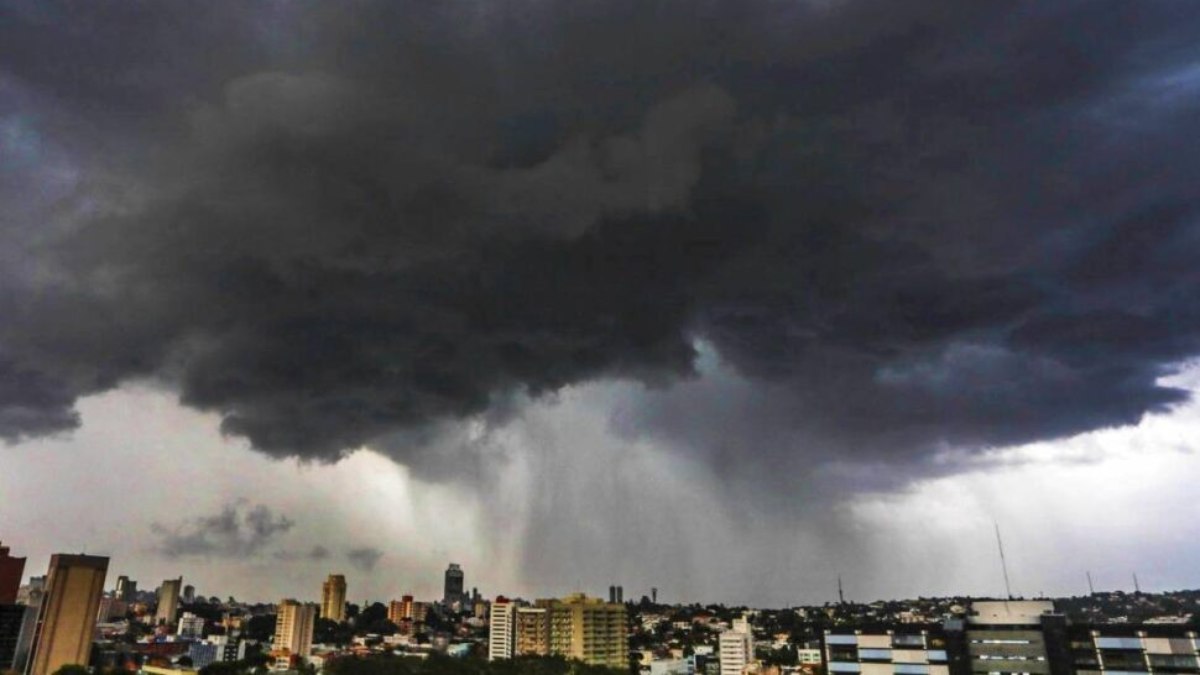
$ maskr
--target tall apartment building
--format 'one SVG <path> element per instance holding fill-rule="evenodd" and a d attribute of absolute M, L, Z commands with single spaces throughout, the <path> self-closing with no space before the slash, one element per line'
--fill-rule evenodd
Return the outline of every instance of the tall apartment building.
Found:
<path fill-rule="evenodd" d="M 307 658 L 311 652 L 314 626 L 318 607 L 312 604 L 305 604 L 293 599 L 284 599 L 279 605 L 273 646 L 275 651 L 289 655 Z"/>
<path fill-rule="evenodd" d="M 410 620 L 415 623 L 423 623 L 427 615 L 429 603 L 414 601 L 413 595 L 403 595 L 400 601 L 392 600 L 388 606 L 388 620 L 398 625 L 405 620 Z"/>
<path fill-rule="evenodd" d="M 14 557 L 10 555 L 8 547 L 0 545 L 0 605 L 11 605 L 16 603 L 18 591 L 22 581 L 26 558 L 22 557 Z"/>
<path fill-rule="evenodd" d="M 550 654 L 550 621 L 548 607 L 518 607 L 516 611 L 516 636 L 514 653 L 519 656 L 530 655 L 545 656 Z"/>
<path fill-rule="evenodd" d="M 174 626 L 177 618 L 182 587 L 182 577 L 175 579 L 164 580 L 158 591 L 158 603 L 155 618 L 155 624 Z"/>
<path fill-rule="evenodd" d="M 320 617 L 340 623 L 345 621 L 345 611 L 347 587 L 345 577 L 340 574 L 330 574 L 322 586 L 322 599 Z"/>
<path fill-rule="evenodd" d="M 388 621 L 399 626 L 405 619 L 405 604 L 403 600 L 391 600 L 388 605 L 387 617 Z"/>
<path fill-rule="evenodd" d="M 27 675 L 49 675 L 65 665 L 88 665 L 99 603 L 102 594 L 109 561 L 107 557 L 80 555 L 54 554 L 51 558 L 44 595 L 41 602 L 31 647 Z"/>
<path fill-rule="evenodd" d="M 754 662 L 754 646 L 753 635 L 744 623 L 741 627 L 722 632 L 718 639 L 718 653 L 721 675 L 743 675 L 750 664 Z"/>
<path fill-rule="evenodd" d="M 610 603 L 578 593 L 550 603 L 550 653 L 580 660 L 588 664 L 623 669 L 628 668 L 628 638 L 626 608 L 623 604 Z"/>
<path fill-rule="evenodd" d="M 512 658 L 514 654 L 516 638 L 516 617 L 517 607 L 516 603 L 500 595 L 492 604 L 489 622 L 488 660 L 508 659 Z"/>

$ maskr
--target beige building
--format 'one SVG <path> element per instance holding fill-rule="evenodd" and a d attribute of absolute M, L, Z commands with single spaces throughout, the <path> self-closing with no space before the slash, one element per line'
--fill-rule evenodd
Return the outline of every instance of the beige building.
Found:
<path fill-rule="evenodd" d="M 390 622 L 398 626 L 407 618 L 409 618 L 406 608 L 406 603 L 402 600 L 391 600 L 389 603 L 387 617 Z M 407 603 L 411 608 L 411 600 Z"/>
<path fill-rule="evenodd" d="M 324 583 L 322 591 L 321 617 L 340 623 L 345 620 L 345 612 L 347 585 L 344 575 L 336 574 L 330 574 Z"/>
<path fill-rule="evenodd" d="M 550 654 L 550 633 L 549 610 L 545 607 L 519 607 L 516 614 L 516 642 L 514 650 L 516 655 L 530 655 L 545 656 Z"/>
<path fill-rule="evenodd" d="M 600 665 L 625 670 L 628 666 L 628 638 L 626 606 L 619 603 L 607 603 L 597 598 L 590 598 L 580 592 L 550 603 L 549 609 L 550 625 L 550 652 L 579 660 L 590 665 Z"/>
<path fill-rule="evenodd" d="M 56 554 L 51 557 L 44 595 L 40 607 L 27 670 L 28 675 L 49 675 L 65 665 L 89 665 L 94 630 L 109 561 L 108 557 Z"/>
<path fill-rule="evenodd" d="M 273 647 L 275 651 L 293 656 L 308 657 L 311 652 L 314 626 L 318 608 L 315 604 L 305 604 L 293 599 L 284 599 L 278 607 L 276 628 Z"/>
<path fill-rule="evenodd" d="M 182 577 L 175 579 L 164 580 L 159 590 L 159 596 L 155 619 L 155 624 L 165 624 L 173 627 L 176 622 L 178 613 L 180 596 L 182 588 Z"/>

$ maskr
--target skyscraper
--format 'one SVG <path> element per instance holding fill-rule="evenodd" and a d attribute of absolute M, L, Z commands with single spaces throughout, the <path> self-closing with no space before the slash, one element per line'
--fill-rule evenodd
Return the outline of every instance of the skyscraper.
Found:
<path fill-rule="evenodd" d="M 444 593 L 443 602 L 448 605 L 462 601 L 463 597 L 464 581 L 464 574 L 459 564 L 450 563 L 445 573 L 444 582 Z"/>
<path fill-rule="evenodd" d="M 136 601 L 137 587 L 137 582 L 128 578 L 129 577 L 123 575 L 118 577 L 116 584 L 115 592 L 116 598 L 124 602 L 129 603 Z"/>
<path fill-rule="evenodd" d="M 65 665 L 88 665 L 96 617 L 109 561 L 107 557 L 80 555 L 55 554 L 51 558 L 46 585 L 46 592 L 40 607 L 27 671 L 28 675 L 49 675 Z"/>
<path fill-rule="evenodd" d="M 176 622 L 182 586 L 182 577 L 175 579 L 164 580 L 159 590 L 158 604 L 156 614 L 156 623 L 174 626 Z"/>
<path fill-rule="evenodd" d="M 21 584 L 26 558 L 19 558 L 9 555 L 9 548 L 0 544 L 0 605 L 10 605 L 16 602 L 18 590 Z"/>
<path fill-rule="evenodd" d="M 345 620 L 345 610 L 347 586 L 344 575 L 336 574 L 330 574 L 322 586 L 322 601 L 320 613 L 321 617 L 340 623 Z"/>
<path fill-rule="evenodd" d="M 516 631 L 516 616 L 517 604 L 500 595 L 492 604 L 489 623 L 489 641 L 488 658 L 492 661 L 500 659 L 511 659 L 514 654 Z"/>
<path fill-rule="evenodd" d="M 306 658 L 310 655 L 315 621 L 318 607 L 312 604 L 303 604 L 293 599 L 284 599 L 278 607 L 276 628 L 273 648 L 278 652 L 285 652 L 290 655 Z"/>

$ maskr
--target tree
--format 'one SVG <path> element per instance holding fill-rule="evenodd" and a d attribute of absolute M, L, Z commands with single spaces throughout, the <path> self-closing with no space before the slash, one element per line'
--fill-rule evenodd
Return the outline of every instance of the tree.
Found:
<path fill-rule="evenodd" d="M 247 623 L 246 621 L 245 634 L 246 638 L 263 642 L 270 642 L 274 637 L 277 618 L 274 614 L 252 616 Z"/>

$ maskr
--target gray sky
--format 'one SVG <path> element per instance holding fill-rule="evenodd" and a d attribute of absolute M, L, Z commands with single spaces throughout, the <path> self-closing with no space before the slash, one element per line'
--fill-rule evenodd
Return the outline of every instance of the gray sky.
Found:
<path fill-rule="evenodd" d="M 657 584 L 667 596 L 777 604 L 824 598 L 839 572 L 863 595 L 995 590 L 988 523 L 1012 530 L 1016 578 L 1061 591 L 1075 589 L 1083 566 L 1124 579 L 1138 554 L 1155 549 L 1161 584 L 1188 585 L 1195 554 L 1158 521 L 1195 518 L 1181 482 L 1192 462 L 1187 437 L 1199 344 L 1200 13 L 1191 2 L 734 1 L 545 0 L 529 3 L 442 2 L 85 4 L 0 1 L 0 438 L 6 506 L 0 536 L 38 557 L 60 548 L 120 551 L 134 576 L 184 576 L 237 593 L 302 594 L 330 567 L 354 574 L 363 593 L 431 592 L 446 561 L 457 560 L 489 592 L 549 593 L 621 582 L 631 591 Z"/>

